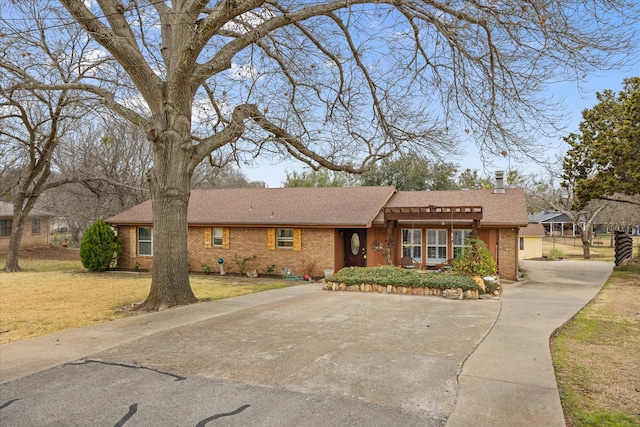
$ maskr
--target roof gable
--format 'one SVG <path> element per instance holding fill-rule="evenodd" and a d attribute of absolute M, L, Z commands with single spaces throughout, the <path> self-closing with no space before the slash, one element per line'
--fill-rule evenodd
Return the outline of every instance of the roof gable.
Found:
<path fill-rule="evenodd" d="M 525 226 L 528 222 L 524 189 L 507 188 L 504 193 L 494 193 L 492 189 L 470 190 L 428 191 L 413 192 L 409 191 L 399 191 L 390 200 L 386 207 L 416 207 L 439 206 L 453 207 L 472 206 L 482 206 L 483 216 L 480 225 L 504 225 Z"/>

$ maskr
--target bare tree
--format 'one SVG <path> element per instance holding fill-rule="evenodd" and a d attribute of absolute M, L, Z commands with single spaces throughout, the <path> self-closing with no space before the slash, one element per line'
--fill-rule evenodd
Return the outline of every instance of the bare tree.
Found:
<path fill-rule="evenodd" d="M 584 259 L 590 259 L 590 249 L 593 233 L 593 226 L 599 215 L 606 207 L 606 203 L 596 201 L 592 201 L 586 204 L 576 204 L 576 200 L 574 196 L 573 189 L 564 182 L 559 186 L 555 184 L 560 180 L 557 172 L 549 171 L 549 178 L 545 180 L 532 181 L 528 187 L 527 196 L 527 202 L 530 207 L 533 206 L 540 210 L 552 210 L 564 214 L 578 227 L 582 244 Z"/>
<path fill-rule="evenodd" d="M 75 129 L 69 132 L 57 148 L 53 158 L 56 171 L 53 175 L 60 175 L 70 178 L 73 182 L 59 189 L 51 189 L 41 197 L 40 201 L 46 209 L 66 224 L 71 234 L 71 245 L 79 244 L 83 232 L 95 221 L 100 218 L 106 218 L 151 198 L 146 179 L 146 174 L 152 163 L 152 153 L 141 130 L 120 118 L 104 115 L 103 119 L 86 122 L 81 129 Z"/>
<path fill-rule="evenodd" d="M 103 115 L 102 120 L 86 123 L 80 131 L 69 135 L 56 152 L 55 160 L 59 171 L 66 176 L 72 176 L 98 198 L 103 199 L 100 217 L 105 218 L 142 202 L 150 198 L 146 175 L 152 164 L 152 152 L 141 129 L 120 118 Z"/>
<path fill-rule="evenodd" d="M 405 147 L 441 155 L 454 148 L 455 129 L 465 130 L 489 153 L 515 152 L 528 157 L 536 157 L 530 138 L 558 125 L 540 94 L 549 82 L 585 73 L 595 67 L 619 66 L 611 61 L 621 52 L 634 53 L 632 26 L 627 24 L 638 16 L 638 4 L 629 0 L 569 0 L 493 2 L 478 1 L 356 0 L 329 0 L 314 2 L 175 0 L 171 1 L 59 0 L 73 18 L 96 43 L 96 49 L 114 60 L 106 76 L 126 73 L 126 78 L 86 79 L 71 86 L 99 96 L 107 106 L 143 129 L 154 151 L 154 162 L 148 176 L 154 207 L 154 265 L 151 291 L 144 305 L 153 309 L 196 301 L 188 280 L 186 217 L 192 172 L 210 153 L 228 149 L 246 158 L 266 154 L 290 156 L 316 168 L 362 172 L 373 162 Z M 50 90 L 69 86 L 52 84 Z M 12 6 L 5 0 L 2 10 Z M 133 101 L 143 102 L 141 109 Z"/>
<path fill-rule="evenodd" d="M 606 206 L 601 213 L 599 218 L 602 224 L 606 224 L 611 232 L 609 243 L 610 248 L 614 246 L 615 231 L 619 231 L 630 232 L 634 226 L 640 224 L 640 210 L 634 204 L 640 203 L 640 195 L 632 196 L 627 196 L 620 194 L 613 194 L 612 198 L 618 199 L 615 201 L 607 200 L 601 202 Z"/>
<path fill-rule="evenodd" d="M 15 33 L 10 37 L 4 34 L 0 60 L 0 136 L 7 152 L 5 167 L 9 164 L 13 173 L 10 185 L 3 189 L 3 195 L 13 203 L 13 223 L 5 267 L 7 271 L 19 271 L 19 249 L 26 219 L 40 196 L 46 190 L 70 182 L 69 178 L 59 174 L 56 179 L 51 179 L 53 154 L 60 142 L 73 127 L 78 125 L 77 120 L 88 112 L 83 92 L 62 86 L 57 90 L 40 89 L 33 85 L 24 85 L 25 82 L 64 84 L 77 82 L 92 74 L 90 66 L 82 66 L 83 59 L 82 55 L 75 57 L 65 52 L 85 52 L 90 42 L 76 29 L 67 30 L 63 28 L 55 39 L 49 39 L 47 28 L 52 17 L 62 18 L 51 8 L 37 8 L 31 3 L 20 5 L 19 12 L 36 18 L 30 22 L 30 37 L 17 32 L 16 21 L 3 16 L 1 21 L 4 27 Z"/>
<path fill-rule="evenodd" d="M 244 188 L 248 187 L 259 188 L 263 188 L 267 185 L 262 181 L 249 181 L 240 169 L 236 169 L 233 165 L 238 161 L 232 156 L 224 156 L 223 153 L 218 152 L 211 155 L 197 166 L 194 171 L 191 182 L 191 187 L 195 189 L 228 188 Z"/>

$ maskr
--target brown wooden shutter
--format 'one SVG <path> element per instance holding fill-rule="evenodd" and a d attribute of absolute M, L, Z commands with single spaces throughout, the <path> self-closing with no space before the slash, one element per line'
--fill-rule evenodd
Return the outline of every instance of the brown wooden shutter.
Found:
<path fill-rule="evenodd" d="M 268 231 L 268 250 L 275 250 L 276 248 L 276 229 L 274 228 L 269 228 Z"/>
<path fill-rule="evenodd" d="M 302 242 L 301 229 L 297 228 L 293 230 L 293 247 L 294 251 L 301 251 L 302 249 Z"/>
<path fill-rule="evenodd" d="M 230 247 L 230 229 L 228 228 L 223 228 L 222 231 L 222 245 L 223 249 L 229 249 Z"/>
<path fill-rule="evenodd" d="M 210 227 L 205 227 L 204 230 L 204 247 L 207 248 L 211 248 L 212 246 L 212 228 Z"/>

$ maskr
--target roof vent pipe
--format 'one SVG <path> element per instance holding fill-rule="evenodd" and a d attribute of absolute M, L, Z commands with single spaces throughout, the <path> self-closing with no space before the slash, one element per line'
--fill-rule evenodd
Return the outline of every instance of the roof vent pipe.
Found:
<path fill-rule="evenodd" d="M 504 182 L 504 172 L 502 171 L 496 171 L 495 174 L 495 185 L 493 193 L 498 194 L 505 193 Z"/>

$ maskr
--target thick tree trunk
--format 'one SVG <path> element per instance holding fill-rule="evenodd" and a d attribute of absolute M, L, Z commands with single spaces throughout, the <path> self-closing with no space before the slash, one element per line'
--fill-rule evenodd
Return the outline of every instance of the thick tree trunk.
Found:
<path fill-rule="evenodd" d="M 23 211 L 22 209 L 24 202 L 24 197 L 19 197 L 14 203 L 13 210 L 12 231 L 9 243 L 4 270 L 8 272 L 16 272 L 21 270 L 19 263 L 19 258 L 20 244 L 23 236 L 25 219 L 26 219 L 31 209 L 27 205 L 27 212 Z"/>
<path fill-rule="evenodd" d="M 23 212 L 19 211 L 14 213 L 12 224 L 12 233 L 10 239 L 6 258 L 5 271 L 10 272 L 16 272 L 21 270 L 19 263 L 19 253 L 21 240 L 23 235 L 24 225 L 24 218 Z"/>
<path fill-rule="evenodd" d="M 590 224 L 588 223 L 580 226 L 580 236 L 582 244 L 583 252 L 583 259 L 590 259 L 590 247 L 591 235 Z"/>
<path fill-rule="evenodd" d="M 590 243 L 587 239 L 587 241 L 582 240 L 583 252 L 583 258 L 586 259 L 590 259 Z"/>
<path fill-rule="evenodd" d="M 144 304 L 144 309 L 159 310 L 173 306 L 190 304 L 197 301 L 190 286 L 187 246 L 187 213 L 189 197 L 189 189 L 188 184 L 180 190 L 176 188 L 162 189 L 156 189 L 152 193 L 153 216 L 154 220 L 153 229 L 153 255 L 152 280 L 150 292 Z"/>
<path fill-rule="evenodd" d="M 159 310 L 178 305 L 184 305 L 193 303 L 197 301 L 190 286 L 187 247 L 187 217 L 188 191 L 185 198 L 183 195 L 161 193 L 155 195 L 153 202 L 154 219 L 153 234 L 153 256 L 152 279 L 150 292 L 144 304 L 144 309 Z"/>
<path fill-rule="evenodd" d="M 185 139 L 182 135 L 189 135 L 187 126 L 183 133 L 171 130 L 162 132 L 154 142 L 154 165 L 148 174 L 153 206 L 153 253 L 152 280 L 150 292 L 143 306 L 146 310 L 161 310 L 173 306 L 190 304 L 198 302 L 190 287 L 187 245 L 188 233 L 187 213 L 190 194 L 190 180 L 192 173 L 190 162 L 190 152 L 191 142 L 189 138 Z"/>

